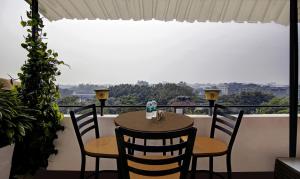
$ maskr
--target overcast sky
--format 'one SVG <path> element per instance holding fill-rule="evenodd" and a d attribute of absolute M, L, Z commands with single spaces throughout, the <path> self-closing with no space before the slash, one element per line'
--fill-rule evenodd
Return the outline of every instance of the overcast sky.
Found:
<path fill-rule="evenodd" d="M 58 79 L 58 84 L 73 84 L 84 83 L 107 84 L 132 83 L 142 79 L 151 83 L 164 82 L 176 82 L 184 81 L 190 83 L 219 83 L 223 82 L 266 83 L 288 84 L 289 46 L 289 27 L 275 24 L 200 23 L 149 21 L 113 21 L 63 20 L 52 22 L 45 19 L 45 30 L 48 34 L 48 43 L 50 48 L 58 52 L 60 59 L 72 67 L 61 67 L 62 74 Z M 29 8 L 25 1 L 19 0 L 1 0 L 0 13 L 0 77 L 7 77 L 7 73 L 15 77 L 26 59 L 26 52 L 19 46 L 23 40 L 24 30 L 19 24 L 20 18 Z"/>

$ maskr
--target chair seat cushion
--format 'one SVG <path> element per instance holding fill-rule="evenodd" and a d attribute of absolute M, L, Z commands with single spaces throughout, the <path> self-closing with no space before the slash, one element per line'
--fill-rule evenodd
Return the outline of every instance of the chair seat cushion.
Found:
<path fill-rule="evenodd" d="M 138 163 L 132 161 L 128 161 L 128 165 L 132 167 L 149 171 L 153 170 L 157 171 L 158 170 L 165 170 L 178 167 L 178 163 L 174 163 L 165 165 L 149 165 Z M 130 179 L 179 179 L 180 177 L 180 172 L 172 174 L 163 176 L 147 176 L 141 175 L 131 172 L 130 173 Z M 141 158 L 155 159 L 159 160 L 163 158 L 168 158 L 168 156 L 161 156 L 153 155 L 150 155 L 146 156 L 141 156 Z"/>
<path fill-rule="evenodd" d="M 91 156 L 103 157 L 110 158 L 117 158 L 118 156 L 118 150 L 117 146 L 116 137 L 114 136 L 106 136 L 98 138 L 89 140 L 85 145 L 84 147 L 87 154 Z"/>
<path fill-rule="evenodd" d="M 227 147 L 228 145 L 224 142 L 220 140 L 213 138 L 201 136 L 196 136 L 193 151 L 193 156 L 203 157 L 208 156 L 216 156 L 225 154 L 227 151 Z M 180 138 L 184 141 L 188 140 L 187 139 L 187 138 L 188 137 L 184 136 Z"/>

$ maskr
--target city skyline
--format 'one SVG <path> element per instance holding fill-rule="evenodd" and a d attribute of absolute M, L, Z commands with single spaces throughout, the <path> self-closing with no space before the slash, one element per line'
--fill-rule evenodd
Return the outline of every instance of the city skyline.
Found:
<path fill-rule="evenodd" d="M 106 83 L 80 83 L 80 82 L 76 84 L 66 84 L 58 83 L 58 86 L 71 86 L 88 85 L 106 86 L 108 87 L 111 86 L 124 84 L 135 85 L 139 85 L 139 82 L 144 82 L 148 83 L 148 85 L 164 84 L 169 83 L 177 84 L 184 83 L 188 85 L 189 86 L 198 85 L 209 86 L 220 85 L 229 84 L 233 84 L 233 83 L 246 85 L 253 84 L 263 86 L 289 86 L 289 84 L 280 84 L 275 82 L 263 83 L 256 83 L 248 82 L 250 83 L 242 82 L 230 82 L 212 83 L 203 83 L 199 82 L 189 83 L 183 81 L 177 82 L 173 82 L 163 81 L 154 83 L 150 83 L 146 81 L 142 80 L 138 80 L 138 81 L 131 83 L 120 83 L 116 84 L 110 83 L 112 84 Z"/>

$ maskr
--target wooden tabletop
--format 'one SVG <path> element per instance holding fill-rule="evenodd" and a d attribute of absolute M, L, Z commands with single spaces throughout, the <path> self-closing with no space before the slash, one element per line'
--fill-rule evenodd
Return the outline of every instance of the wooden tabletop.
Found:
<path fill-rule="evenodd" d="M 187 128 L 193 126 L 193 119 L 187 116 L 180 114 L 173 113 L 169 112 L 165 112 L 165 118 L 161 120 L 151 119 L 146 119 L 146 112 L 144 111 L 137 111 L 135 112 L 130 112 L 122 114 L 121 114 L 117 117 L 116 117 L 114 121 L 117 126 L 120 126 L 124 128 L 143 132 L 163 132 L 174 131 Z"/>

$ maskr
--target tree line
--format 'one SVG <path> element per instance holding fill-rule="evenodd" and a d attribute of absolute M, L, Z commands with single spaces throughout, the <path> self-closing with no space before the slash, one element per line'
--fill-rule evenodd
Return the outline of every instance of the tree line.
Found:
<path fill-rule="evenodd" d="M 145 84 L 141 85 L 137 84 L 124 84 L 114 85 L 109 87 L 110 92 L 109 94 L 109 98 L 106 102 L 106 106 L 117 105 L 145 105 L 148 100 L 156 100 L 159 105 L 172 105 L 174 101 L 178 102 L 175 104 L 181 104 L 181 100 L 184 99 L 189 101 L 192 103 L 186 103 L 187 101 L 183 102 L 182 104 L 207 105 L 207 101 L 195 89 L 182 82 L 180 83 L 160 83 L 152 85 Z M 250 92 L 243 92 L 235 94 L 225 95 L 221 95 L 217 102 L 226 105 L 252 105 L 256 106 L 265 105 L 288 105 L 288 97 L 276 97 L 270 93 L 258 91 L 252 91 Z M 70 91 L 62 90 L 62 93 L 66 94 L 58 100 L 58 105 L 87 105 L 93 103 L 99 104 L 95 97 L 83 100 L 78 96 L 71 95 L 72 89 L 67 89 Z M 251 107 L 247 108 L 243 108 L 245 112 L 249 114 L 256 113 L 288 113 L 288 108 L 262 108 Z M 142 110 L 138 108 L 105 108 L 105 113 L 116 114 L 133 110 Z M 76 86 L 82 91 L 92 92 L 100 86 L 93 85 L 82 85 Z M 190 108 L 185 111 L 191 113 L 203 114 L 208 112 L 208 109 Z M 64 113 L 68 113 L 68 109 L 61 109 Z M 187 98 L 179 98 L 181 97 L 185 97 Z"/>

